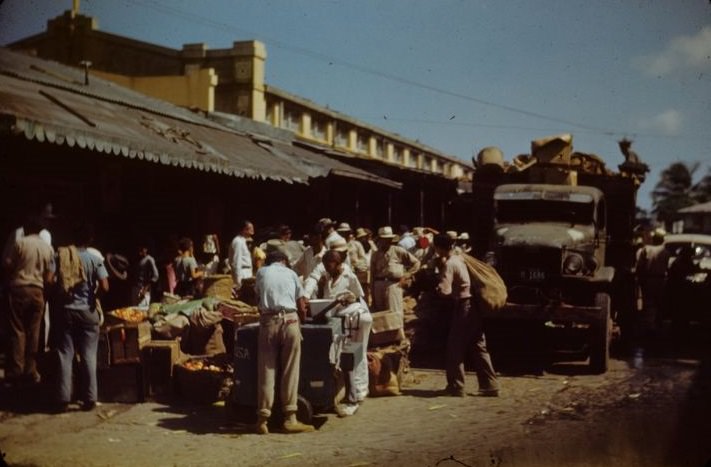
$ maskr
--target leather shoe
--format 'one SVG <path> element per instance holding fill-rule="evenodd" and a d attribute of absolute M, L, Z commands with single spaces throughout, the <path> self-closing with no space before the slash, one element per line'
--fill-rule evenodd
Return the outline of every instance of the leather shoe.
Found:
<path fill-rule="evenodd" d="M 478 392 L 478 396 L 483 397 L 498 397 L 499 393 L 499 389 L 480 389 Z"/>
<path fill-rule="evenodd" d="M 304 424 L 298 421 L 294 422 L 285 421 L 283 427 L 284 431 L 287 433 L 300 433 L 311 432 L 315 431 L 315 426 L 311 425 Z"/>
<path fill-rule="evenodd" d="M 455 397 L 464 397 L 466 396 L 465 392 L 463 388 L 458 388 L 453 386 L 449 386 L 444 389 L 444 391 L 445 395 Z"/>

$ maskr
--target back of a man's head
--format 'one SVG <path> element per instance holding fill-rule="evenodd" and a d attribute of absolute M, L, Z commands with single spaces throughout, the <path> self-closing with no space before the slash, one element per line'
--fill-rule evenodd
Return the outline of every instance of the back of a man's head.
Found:
<path fill-rule="evenodd" d="M 455 240 L 450 236 L 446 234 L 436 234 L 433 241 L 435 247 L 440 248 L 446 250 L 450 250 L 453 246 Z"/>
<path fill-rule="evenodd" d="M 279 250 L 274 250 L 267 253 L 265 261 L 266 266 L 276 263 L 280 262 L 284 263 L 288 262 L 288 257 L 283 251 Z"/>

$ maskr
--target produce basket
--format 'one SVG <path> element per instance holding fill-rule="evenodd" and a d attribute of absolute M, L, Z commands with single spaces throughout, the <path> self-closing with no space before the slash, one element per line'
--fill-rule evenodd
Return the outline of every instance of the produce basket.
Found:
<path fill-rule="evenodd" d="M 195 357 L 173 367 L 176 386 L 176 392 L 187 402 L 198 404 L 210 404 L 225 399 L 232 384 L 232 376 L 234 372 L 232 365 L 226 362 L 224 357 Z"/>

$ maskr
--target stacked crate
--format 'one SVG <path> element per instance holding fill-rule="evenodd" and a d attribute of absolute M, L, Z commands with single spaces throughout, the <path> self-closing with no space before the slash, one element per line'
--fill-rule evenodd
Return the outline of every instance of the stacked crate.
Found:
<path fill-rule="evenodd" d="M 122 318 L 123 314 L 108 312 L 105 318 L 105 322 L 100 331 L 97 361 L 98 396 L 100 401 L 132 403 L 145 401 L 146 392 L 146 381 L 144 369 L 141 360 L 141 349 L 151 341 L 151 324 L 147 321 L 137 321 L 135 313 L 130 321 Z"/>

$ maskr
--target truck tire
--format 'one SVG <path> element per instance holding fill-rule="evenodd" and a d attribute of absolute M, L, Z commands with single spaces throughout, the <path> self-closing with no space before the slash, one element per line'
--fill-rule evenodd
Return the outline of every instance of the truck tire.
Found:
<path fill-rule="evenodd" d="M 597 293 L 595 296 L 595 306 L 600 308 L 601 312 L 599 320 L 591 324 L 590 331 L 590 353 L 589 360 L 590 370 L 596 374 L 601 374 L 607 372 L 609 365 L 611 333 L 611 302 L 609 294 L 605 293 Z"/>
<path fill-rule="evenodd" d="M 311 424 L 314 414 L 314 410 L 312 404 L 303 396 L 299 395 L 297 401 L 297 412 L 296 416 L 299 421 L 305 424 Z"/>

